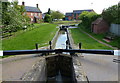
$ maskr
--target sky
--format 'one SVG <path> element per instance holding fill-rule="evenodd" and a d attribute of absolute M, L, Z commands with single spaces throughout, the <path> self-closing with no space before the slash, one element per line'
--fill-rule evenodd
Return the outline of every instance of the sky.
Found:
<path fill-rule="evenodd" d="M 110 7 L 110 6 L 118 4 L 119 1 L 120 3 L 120 0 L 24 0 L 18 0 L 20 6 L 22 3 L 22 1 L 23 1 L 25 2 L 25 6 L 31 6 L 36 7 L 36 4 L 39 4 L 39 7 L 42 12 L 43 13 L 48 11 L 48 8 L 52 9 L 50 10 L 55 10 L 55 11 L 59 10 L 61 12 L 65 14 L 67 12 L 73 12 L 73 10 L 80 10 L 89 9 L 93 9 L 96 13 L 101 14 L 103 9 Z M 13 0 L 9 0 L 7 1 L 11 1 Z"/>

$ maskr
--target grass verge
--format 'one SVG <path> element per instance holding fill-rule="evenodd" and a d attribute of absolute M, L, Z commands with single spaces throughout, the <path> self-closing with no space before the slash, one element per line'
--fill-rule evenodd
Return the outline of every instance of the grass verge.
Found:
<path fill-rule="evenodd" d="M 57 21 L 53 23 L 56 24 L 62 24 L 66 25 L 71 24 L 78 24 L 82 21 Z"/>
<path fill-rule="evenodd" d="M 81 41 L 82 45 L 82 49 L 104 49 L 109 50 L 113 49 L 100 43 L 91 38 L 87 35 L 85 34 L 81 31 L 80 30 L 79 28 L 72 28 L 74 29 L 70 29 L 72 36 L 73 39 L 75 44 L 78 45 L 78 43 L 80 43 Z"/>
<path fill-rule="evenodd" d="M 35 24 L 36 28 L 35 28 L 31 30 L 26 31 L 20 34 L 18 34 L 14 37 L 10 37 L 12 38 L 2 40 L 2 49 L 5 50 L 22 50 L 35 49 L 35 43 L 38 43 L 39 45 L 39 47 L 46 46 L 47 46 L 49 41 L 52 40 L 52 39 L 54 36 L 57 30 L 56 26 L 58 25 L 53 24 L 49 24 L 45 23 L 47 24 Z"/>
<path fill-rule="evenodd" d="M 79 26 L 80 28 L 94 37 L 99 40 L 110 45 L 114 47 L 118 47 L 116 48 L 120 49 L 120 42 L 119 44 L 120 40 L 120 37 L 116 36 L 118 37 L 114 37 L 116 38 L 110 42 L 107 42 L 102 39 L 108 34 L 105 33 L 101 34 L 97 34 L 93 33 L 89 30 L 84 28 L 83 26 Z"/>
<path fill-rule="evenodd" d="M 2 50 L 2 29 L 0 27 L 0 50 Z"/>

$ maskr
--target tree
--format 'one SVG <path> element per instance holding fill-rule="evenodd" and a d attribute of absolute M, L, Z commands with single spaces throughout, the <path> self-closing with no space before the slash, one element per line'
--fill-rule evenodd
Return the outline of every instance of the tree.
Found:
<path fill-rule="evenodd" d="M 50 8 L 49 7 L 47 14 L 49 14 L 50 16 L 51 12 Z"/>
<path fill-rule="evenodd" d="M 4 2 L 0 1 L 1 3 L 1 10 L 2 8 L 1 12 L 2 24 L 3 24 L 7 23 L 8 20 L 5 21 L 6 17 L 6 14 L 8 6 L 10 3 L 8 2 Z"/>
<path fill-rule="evenodd" d="M 53 19 L 60 19 L 64 18 L 64 13 L 63 15 L 60 11 L 56 11 L 50 10 L 50 7 L 48 10 L 48 13 L 45 15 L 44 22 L 52 22 Z"/>
<path fill-rule="evenodd" d="M 108 8 L 103 10 L 102 15 L 102 16 L 109 24 L 113 23 L 120 24 L 120 18 L 119 20 L 120 14 L 119 15 L 120 11 L 120 3 L 116 4 L 118 5 L 114 5 Z"/>
<path fill-rule="evenodd" d="M 0 18 L 2 18 L 2 2 L 0 0 Z M 0 25 L 2 25 L 2 19 L 0 19 Z"/>
<path fill-rule="evenodd" d="M 79 17 L 80 20 L 82 20 L 82 23 L 81 24 L 87 28 L 90 29 L 91 23 L 97 19 L 97 18 L 101 16 L 99 15 L 94 12 L 91 12 L 85 11 L 81 13 Z"/>
<path fill-rule="evenodd" d="M 46 14 L 44 18 L 44 22 L 52 22 L 52 18 L 51 15 L 47 14 Z"/>
<path fill-rule="evenodd" d="M 64 14 L 63 14 L 59 11 L 52 11 L 51 15 L 52 17 L 52 19 L 60 19 L 64 18 Z"/>
<path fill-rule="evenodd" d="M 5 10 L 6 9 L 1 10 L 3 11 L 2 14 L 2 24 L 6 27 L 2 29 L 4 30 L 2 31 L 6 30 L 4 31 L 16 31 L 22 29 L 24 26 L 28 24 L 29 20 L 27 16 L 22 13 L 26 11 L 25 10 L 23 6 L 19 6 L 17 1 L 13 1 L 15 2 L 12 2 L 7 5 L 7 9 Z"/>

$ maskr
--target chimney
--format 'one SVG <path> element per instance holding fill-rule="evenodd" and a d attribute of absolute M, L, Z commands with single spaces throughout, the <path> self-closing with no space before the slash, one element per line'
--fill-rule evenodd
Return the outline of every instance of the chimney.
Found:
<path fill-rule="evenodd" d="M 25 2 L 23 0 L 22 5 L 25 6 Z"/>
<path fill-rule="evenodd" d="M 38 8 L 39 8 L 37 3 L 36 6 Z"/>

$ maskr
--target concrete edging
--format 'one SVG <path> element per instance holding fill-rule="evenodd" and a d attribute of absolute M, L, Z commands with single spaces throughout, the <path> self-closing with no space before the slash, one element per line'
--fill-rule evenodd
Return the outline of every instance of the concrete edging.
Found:
<path fill-rule="evenodd" d="M 51 42 L 52 42 L 52 48 L 55 48 L 55 44 L 59 35 L 59 33 L 60 29 L 58 29 L 56 33 Z"/>
<path fill-rule="evenodd" d="M 82 67 L 82 65 L 80 61 L 78 60 L 79 56 L 73 56 L 73 66 L 75 71 L 75 75 L 77 82 L 82 81 L 88 81 L 87 77 Z M 70 42 L 71 47 L 74 49 L 78 49 L 79 48 L 75 45 L 69 30 L 68 31 L 68 35 Z"/>
<path fill-rule="evenodd" d="M 45 65 L 46 65 L 45 62 L 45 58 L 43 57 L 44 58 L 41 57 L 39 61 L 35 64 L 33 65 L 31 70 L 27 72 L 22 76 L 21 80 L 26 81 L 46 81 L 46 76 L 45 73 L 46 75 L 45 70 L 46 72 Z"/>

